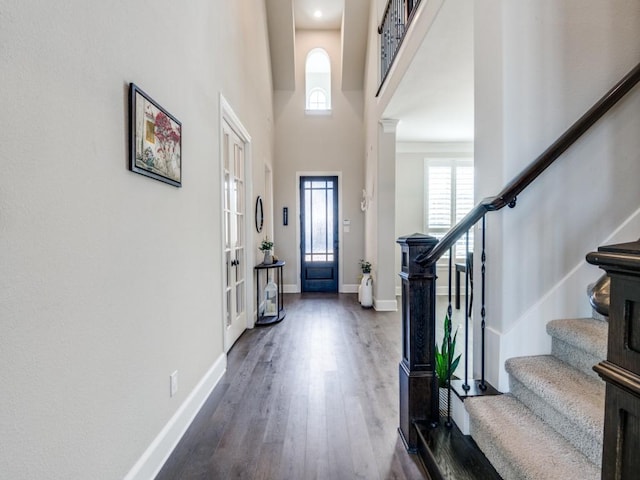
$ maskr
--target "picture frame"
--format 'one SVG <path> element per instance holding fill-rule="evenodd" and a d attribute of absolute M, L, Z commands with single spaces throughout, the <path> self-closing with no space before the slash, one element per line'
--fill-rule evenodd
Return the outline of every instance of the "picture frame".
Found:
<path fill-rule="evenodd" d="M 130 147 L 129 166 L 132 171 L 177 187 L 182 187 L 182 123 L 162 107 L 134 83 L 131 83 L 129 93 Z"/>

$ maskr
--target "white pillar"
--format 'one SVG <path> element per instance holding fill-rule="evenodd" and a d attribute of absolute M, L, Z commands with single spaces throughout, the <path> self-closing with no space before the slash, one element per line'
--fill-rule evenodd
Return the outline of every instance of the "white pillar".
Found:
<path fill-rule="evenodd" d="M 375 234 L 377 241 L 377 255 L 374 266 L 375 270 L 374 285 L 374 308 L 379 311 L 397 311 L 397 302 L 395 292 L 395 279 L 398 274 L 395 270 L 395 236 L 395 187 L 396 137 L 396 128 L 399 120 L 391 119 L 383 119 L 379 121 L 378 136 L 377 182 L 374 194 L 377 216 Z"/>

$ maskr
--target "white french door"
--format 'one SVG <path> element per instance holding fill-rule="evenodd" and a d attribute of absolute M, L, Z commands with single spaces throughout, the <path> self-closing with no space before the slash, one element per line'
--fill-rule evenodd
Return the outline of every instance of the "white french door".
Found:
<path fill-rule="evenodd" d="M 245 172 L 245 146 L 243 141 L 234 131 L 228 123 L 223 121 L 223 176 L 224 202 L 223 206 L 224 224 L 224 257 L 225 279 L 223 296 L 225 329 L 224 342 L 225 352 L 229 350 L 247 327 L 247 315 L 246 311 L 247 297 L 246 266 L 246 233 L 245 229 L 246 217 L 245 195 L 246 191 Z"/>

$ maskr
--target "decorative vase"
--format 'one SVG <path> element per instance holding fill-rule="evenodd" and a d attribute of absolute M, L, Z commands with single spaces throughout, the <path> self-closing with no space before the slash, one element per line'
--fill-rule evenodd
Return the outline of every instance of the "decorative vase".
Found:
<path fill-rule="evenodd" d="M 373 281 L 370 273 L 363 273 L 362 280 L 359 289 L 359 300 L 362 307 L 369 308 L 373 306 L 372 297 L 372 285 Z"/>
<path fill-rule="evenodd" d="M 271 250 L 265 250 L 264 253 L 264 257 L 263 264 L 267 265 L 273 263 L 273 258 Z"/>

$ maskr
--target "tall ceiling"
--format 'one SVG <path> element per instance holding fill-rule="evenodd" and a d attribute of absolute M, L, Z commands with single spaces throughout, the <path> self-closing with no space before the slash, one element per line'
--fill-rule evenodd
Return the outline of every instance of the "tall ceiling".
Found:
<path fill-rule="evenodd" d="M 367 34 L 370 0 L 321 0 L 265 0 L 267 16 L 274 90 L 295 90 L 295 30 L 328 30 L 341 31 L 342 44 L 341 69 L 342 76 L 340 87 L 344 90 L 363 90 Z M 315 12 L 320 12 L 320 17 L 315 16 Z"/>
<path fill-rule="evenodd" d="M 398 119 L 397 136 L 398 141 L 473 141 L 473 3 L 468 0 L 446 0 L 422 44 L 384 113 L 384 117 Z M 367 35 L 370 8 L 385 7 L 379 0 L 266 0 L 274 90 L 295 90 L 295 30 L 342 30 L 342 76 L 340 88 L 344 90 L 363 90 Z M 321 17 L 314 16 L 315 11 L 321 11 Z"/>

